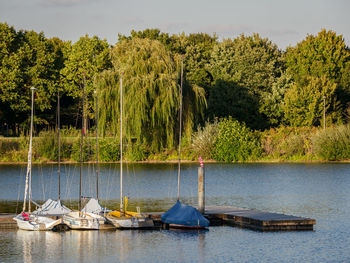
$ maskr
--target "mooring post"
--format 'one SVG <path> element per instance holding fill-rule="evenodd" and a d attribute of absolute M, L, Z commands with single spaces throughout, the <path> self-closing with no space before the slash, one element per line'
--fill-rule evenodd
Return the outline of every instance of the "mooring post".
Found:
<path fill-rule="evenodd" d="M 201 167 L 198 168 L 198 208 L 199 212 L 203 214 L 205 211 L 205 175 L 204 166 L 202 162 L 201 163 Z"/>

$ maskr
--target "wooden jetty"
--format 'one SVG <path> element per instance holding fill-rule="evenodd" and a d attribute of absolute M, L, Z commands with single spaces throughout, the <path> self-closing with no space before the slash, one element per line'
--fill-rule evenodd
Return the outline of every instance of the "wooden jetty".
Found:
<path fill-rule="evenodd" d="M 276 213 L 272 213 L 263 211 L 234 207 L 226 206 L 207 206 L 205 211 L 205 215 L 210 221 L 212 225 L 229 225 L 252 229 L 262 231 L 282 231 L 305 230 L 313 230 L 313 226 L 317 223 L 315 219 L 306 218 Z"/>
<path fill-rule="evenodd" d="M 6 213 L 4 214 L 0 214 L 0 229 L 16 229 L 17 227 L 17 222 L 12 218 L 16 216 L 15 214 L 10 214 Z"/>
<path fill-rule="evenodd" d="M 309 230 L 313 230 L 313 226 L 317 223 L 315 219 L 306 218 L 283 214 L 266 212 L 262 211 L 228 206 L 206 206 L 204 215 L 210 222 L 210 226 L 229 225 L 261 231 L 286 231 Z M 12 218 L 16 215 L 6 214 L 0 215 L 0 229 L 17 229 L 17 224 Z M 156 228 L 164 227 L 161 221 L 162 212 L 155 212 L 151 213 L 143 213 L 154 220 Z M 103 229 L 111 229 L 108 227 L 103 227 Z"/>
<path fill-rule="evenodd" d="M 229 225 L 261 231 L 282 231 L 313 230 L 313 226 L 317 223 L 315 219 L 306 218 L 294 216 L 249 209 L 227 206 L 206 206 L 204 215 L 210 222 L 210 226 Z M 160 220 L 162 213 L 145 213 L 154 220 L 157 226 L 162 225 Z"/>

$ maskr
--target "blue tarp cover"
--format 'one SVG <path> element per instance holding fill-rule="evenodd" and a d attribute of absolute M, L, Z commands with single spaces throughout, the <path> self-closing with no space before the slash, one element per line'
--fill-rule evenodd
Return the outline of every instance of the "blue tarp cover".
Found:
<path fill-rule="evenodd" d="M 177 201 L 175 205 L 162 215 L 161 219 L 164 223 L 177 225 L 189 227 L 208 227 L 209 225 L 209 221 L 205 218 L 202 215 L 197 209 L 191 206 L 182 204 L 180 201 Z"/>

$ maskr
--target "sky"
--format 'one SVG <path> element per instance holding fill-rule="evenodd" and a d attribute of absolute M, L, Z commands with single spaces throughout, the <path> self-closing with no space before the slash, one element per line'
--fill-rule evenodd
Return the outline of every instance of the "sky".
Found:
<path fill-rule="evenodd" d="M 323 29 L 332 30 L 343 37 L 347 45 L 350 46 L 350 0 L 207 0 L 117 0 L 0 0 L 0 22 L 5 22 L 17 30 L 33 30 L 37 32 L 43 32 L 47 38 L 57 37 L 63 40 L 70 40 L 74 43 L 82 36 L 87 35 L 92 36 L 96 35 L 101 39 L 106 39 L 112 46 L 118 41 L 118 34 L 130 35 L 131 30 L 143 30 L 147 28 L 158 28 L 163 32 L 171 34 L 204 32 L 211 35 L 216 34 L 220 39 L 227 38 L 235 38 L 241 34 L 250 35 L 257 32 L 262 37 L 267 38 L 278 45 L 280 49 L 295 45 L 304 39 L 309 34 L 315 35 Z"/>

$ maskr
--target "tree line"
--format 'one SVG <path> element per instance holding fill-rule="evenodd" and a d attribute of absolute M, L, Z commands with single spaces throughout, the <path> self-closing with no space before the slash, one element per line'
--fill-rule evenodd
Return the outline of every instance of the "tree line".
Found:
<path fill-rule="evenodd" d="M 35 123 L 38 130 L 54 128 L 56 124 L 56 105 L 59 92 L 61 108 L 61 123 L 67 127 L 80 128 L 82 118 L 87 120 L 85 126 L 94 127 L 95 103 L 98 102 L 99 130 L 102 135 L 114 136 L 119 133 L 119 113 L 120 79 L 123 78 L 124 94 L 125 133 L 133 143 L 147 146 L 153 152 L 174 147 L 177 142 L 178 126 L 180 73 L 183 62 L 183 117 L 184 143 L 190 143 L 193 133 L 207 122 L 213 123 L 218 118 L 231 118 L 245 125 L 249 129 L 261 131 L 282 126 L 299 127 L 323 126 L 323 113 L 326 112 L 326 125 L 348 123 L 350 115 L 350 51 L 342 36 L 331 30 L 322 30 L 316 35 L 309 35 L 295 45 L 282 50 L 274 43 L 258 34 L 220 40 L 216 36 L 204 33 L 171 35 L 156 29 L 137 31 L 132 30 L 129 35 L 119 35 L 117 43 L 112 45 L 97 37 L 84 36 L 74 43 L 56 38 L 48 38 L 41 32 L 18 30 L 6 23 L 0 23 L 0 122 L 2 135 L 17 136 L 26 132 L 29 124 L 30 102 L 30 87 L 35 86 Z M 83 96 L 85 96 L 86 117 L 81 114 Z"/>

